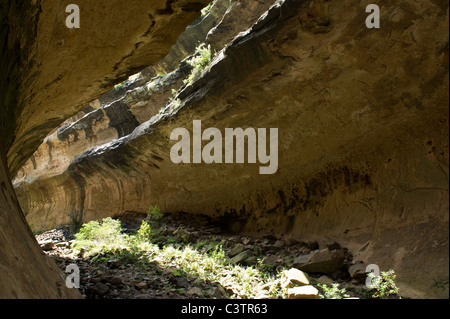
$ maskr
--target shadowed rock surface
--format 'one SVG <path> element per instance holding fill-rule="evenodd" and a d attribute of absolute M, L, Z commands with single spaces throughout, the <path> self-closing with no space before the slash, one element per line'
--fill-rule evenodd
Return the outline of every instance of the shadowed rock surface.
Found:
<path fill-rule="evenodd" d="M 376 264 L 382 269 L 395 269 L 402 293 L 411 297 L 448 297 L 448 292 L 432 289 L 435 282 L 448 280 L 448 3 L 433 1 L 387 1 L 383 6 L 383 26 L 379 31 L 365 28 L 365 5 L 357 2 L 287 0 L 271 8 L 249 30 L 233 40 L 217 57 L 203 77 L 176 93 L 182 104 L 169 103 L 164 110 L 134 129 L 136 116 L 125 117 L 114 126 L 118 139 L 92 148 L 74 159 L 73 153 L 60 171 L 40 175 L 29 168 L 16 187 L 20 202 L 31 224 L 49 228 L 76 220 L 85 221 L 134 212 L 146 212 L 150 205 L 158 205 L 163 211 L 207 215 L 219 222 L 225 230 L 254 235 L 270 232 L 286 239 L 336 241 L 347 247 L 356 260 Z M 227 128 L 279 128 L 279 169 L 275 175 L 259 175 L 258 164 L 173 164 L 170 159 L 170 133 L 174 128 L 183 127 L 192 131 L 192 120 L 202 120 L 203 129 L 214 126 L 223 132 Z M 23 161 L 12 155 L 10 167 L 14 174 Z M 16 154 L 19 147 L 30 150 L 25 143 L 15 143 L 9 153 Z M 141 99 L 130 97 L 127 103 L 137 105 Z M 17 209 L 17 202 L 12 197 L 9 209 Z M 90 100 L 100 90 L 89 90 Z M 132 124 L 119 130 L 123 122 Z M 83 127 L 86 136 L 91 133 Z M 77 91 L 66 89 L 67 94 Z"/>

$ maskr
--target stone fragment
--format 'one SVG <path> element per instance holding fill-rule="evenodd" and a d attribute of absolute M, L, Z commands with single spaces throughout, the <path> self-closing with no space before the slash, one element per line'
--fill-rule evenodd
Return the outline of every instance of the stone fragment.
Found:
<path fill-rule="evenodd" d="M 187 292 L 188 295 L 193 296 L 203 296 L 202 290 L 201 289 L 197 287 L 192 287 L 194 288 L 190 288 Z"/>
<path fill-rule="evenodd" d="M 214 291 L 214 297 L 218 299 L 228 299 L 228 296 L 226 291 L 224 287 L 219 283 L 218 282 L 216 289 Z"/>
<path fill-rule="evenodd" d="M 123 279 L 119 276 L 114 276 L 109 280 L 109 284 L 110 283 L 115 286 L 123 286 L 125 283 Z"/>
<path fill-rule="evenodd" d="M 318 290 L 314 287 L 310 285 L 306 285 L 308 286 L 295 287 L 291 288 L 288 289 L 288 299 L 319 299 L 319 294 Z"/>
<path fill-rule="evenodd" d="M 180 277 L 176 278 L 176 285 L 181 288 L 188 288 L 190 285 L 188 280 L 186 279 L 188 278 L 183 277 Z"/>
<path fill-rule="evenodd" d="M 109 290 L 109 287 L 106 285 L 100 282 L 98 282 L 89 289 L 95 294 L 101 297 L 105 295 Z"/>
<path fill-rule="evenodd" d="M 135 288 L 139 290 L 144 290 L 148 288 L 148 286 L 147 282 L 143 281 L 135 285 Z"/>
<path fill-rule="evenodd" d="M 333 284 L 333 280 L 327 276 L 324 275 L 317 279 L 318 284 L 319 283 L 329 285 Z"/>
<path fill-rule="evenodd" d="M 240 244 L 237 244 L 229 253 L 230 257 L 233 257 L 244 251 L 244 245 Z"/>
<path fill-rule="evenodd" d="M 121 261 L 118 259 L 111 259 L 107 261 L 107 266 L 111 268 L 111 269 L 115 269 L 120 267 L 121 265 Z"/>
<path fill-rule="evenodd" d="M 274 243 L 273 247 L 277 248 L 281 248 L 285 246 L 285 242 L 282 240 L 278 240 Z"/>
<path fill-rule="evenodd" d="M 244 261 L 248 258 L 250 257 L 250 252 L 249 250 L 245 250 L 233 257 L 230 261 L 231 264 L 244 264 Z"/>
<path fill-rule="evenodd" d="M 40 246 L 44 251 L 48 251 L 53 250 L 53 249 L 55 246 L 54 242 L 50 240 L 45 241 L 41 242 L 40 241 Z"/>
<path fill-rule="evenodd" d="M 365 264 L 362 262 L 357 262 L 357 263 L 350 265 L 348 269 L 348 272 L 352 278 L 358 281 L 365 280 L 367 276 L 366 268 L 366 264 Z"/>
<path fill-rule="evenodd" d="M 295 268 L 290 268 L 292 269 L 286 270 L 282 273 L 281 279 L 281 283 L 282 287 L 287 288 L 292 288 L 298 286 L 300 286 L 309 285 L 310 283 L 308 276 L 302 271 Z"/>

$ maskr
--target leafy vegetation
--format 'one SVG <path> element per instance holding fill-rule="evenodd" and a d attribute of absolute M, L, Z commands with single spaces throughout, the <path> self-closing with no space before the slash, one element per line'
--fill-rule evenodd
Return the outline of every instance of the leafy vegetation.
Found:
<path fill-rule="evenodd" d="M 72 247 L 75 253 L 85 257 L 90 257 L 96 263 L 106 263 L 112 260 L 118 260 L 124 265 L 133 265 L 144 271 L 160 271 L 167 268 L 175 276 L 188 276 L 202 280 L 220 283 L 230 294 L 243 298 L 255 298 L 263 292 L 266 296 L 278 298 L 286 298 L 288 289 L 282 287 L 282 272 L 289 267 L 289 262 L 277 267 L 265 261 L 259 253 L 254 263 L 245 266 L 231 263 L 226 253 L 226 241 L 213 236 L 196 240 L 188 239 L 189 233 L 178 230 L 174 232 L 164 232 L 165 224 L 160 220 L 164 217 L 158 206 L 150 206 L 147 217 L 135 231 L 123 233 L 120 221 L 111 218 L 85 223 L 76 235 Z M 330 285 L 322 284 L 317 284 L 320 293 L 318 297 L 326 299 L 341 299 L 356 295 L 368 298 L 389 298 L 398 294 L 398 289 L 395 284 L 396 276 L 392 269 L 377 277 L 370 274 L 374 288 L 370 290 L 364 289 L 360 291 L 340 287 L 337 282 Z"/>
<path fill-rule="evenodd" d="M 159 207 L 155 205 L 156 206 L 150 206 L 147 215 L 148 213 L 147 218 L 150 220 L 160 220 L 163 216 L 164 215 L 160 212 L 160 208 Z"/>
<path fill-rule="evenodd" d="M 385 299 L 390 296 L 398 294 L 399 290 L 395 283 L 396 277 L 394 270 L 390 270 L 385 272 L 381 272 L 381 276 L 375 276 L 372 272 L 368 275 L 372 282 L 373 288 L 366 293 L 367 296 L 371 298 L 378 298 Z"/>
<path fill-rule="evenodd" d="M 184 84 L 190 84 L 199 78 L 208 68 L 212 61 L 213 56 L 210 45 L 206 46 L 205 44 L 201 44 L 201 45 L 197 47 L 196 52 L 192 58 L 187 62 L 193 68 L 188 78 L 184 82 Z"/>
<path fill-rule="evenodd" d="M 114 90 L 117 91 L 121 90 L 124 86 L 125 88 L 126 82 L 126 81 L 123 82 L 118 84 L 114 86 Z"/>
<path fill-rule="evenodd" d="M 345 288 L 340 289 L 338 283 L 334 283 L 329 286 L 325 284 L 320 284 L 319 282 L 318 286 L 322 292 L 319 296 L 323 299 L 341 299 L 350 297 L 351 296 L 347 293 L 347 289 Z"/>
<path fill-rule="evenodd" d="M 201 18 L 205 17 L 210 11 L 214 2 L 215 1 L 213 1 L 209 3 L 206 7 L 202 9 L 201 14 Z"/>
<path fill-rule="evenodd" d="M 122 233 L 120 221 L 108 218 L 100 222 L 94 221 L 84 224 L 80 230 L 72 247 L 76 254 L 81 254 L 92 257 L 94 261 L 104 263 L 112 259 L 118 259 L 124 264 L 133 264 L 143 269 L 156 262 L 160 269 L 175 268 L 178 275 L 185 274 L 201 279 L 220 283 L 225 287 L 232 287 L 233 293 L 243 298 L 253 298 L 265 287 L 267 294 L 274 297 L 283 297 L 286 293 L 281 287 L 280 281 L 281 273 L 273 274 L 264 269 L 259 262 L 256 266 L 244 266 L 231 264 L 226 256 L 223 243 L 213 239 L 200 241 L 195 244 L 187 244 L 178 240 L 174 237 L 168 237 L 161 248 L 157 243 L 160 239 L 156 236 L 159 231 L 151 228 L 150 221 L 144 220 L 136 233 L 126 234 Z M 159 210 L 156 206 L 149 209 L 149 218 L 160 218 Z"/>

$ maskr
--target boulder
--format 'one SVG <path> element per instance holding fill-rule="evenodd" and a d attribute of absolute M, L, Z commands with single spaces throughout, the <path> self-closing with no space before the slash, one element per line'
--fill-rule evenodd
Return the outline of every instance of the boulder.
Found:
<path fill-rule="evenodd" d="M 358 263 L 351 264 L 348 268 L 348 272 L 350 275 L 352 279 L 354 279 L 358 281 L 362 281 L 366 279 L 367 275 L 366 269 L 367 265 L 365 263 L 361 262 L 356 262 Z"/>
<path fill-rule="evenodd" d="M 294 260 L 293 267 L 306 272 L 331 274 L 343 267 L 344 257 L 344 252 L 342 249 L 330 250 L 326 247 L 325 249 L 313 251 L 312 253 L 305 255 L 299 256 Z"/>
<path fill-rule="evenodd" d="M 282 273 L 281 279 L 281 283 L 282 287 L 287 288 L 292 288 L 298 286 L 302 286 L 309 285 L 310 283 L 308 276 L 302 271 L 295 268 L 290 268 L 292 269 L 286 270 Z"/>
<path fill-rule="evenodd" d="M 314 287 L 310 285 L 305 286 L 297 287 L 296 287 L 288 289 L 288 299 L 319 299 L 319 294 L 318 290 Z"/>

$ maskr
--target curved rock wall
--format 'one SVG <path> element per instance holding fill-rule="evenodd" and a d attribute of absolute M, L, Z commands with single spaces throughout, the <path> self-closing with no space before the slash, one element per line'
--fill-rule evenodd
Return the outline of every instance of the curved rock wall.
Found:
<path fill-rule="evenodd" d="M 30 223 L 49 226 L 77 219 L 85 221 L 132 212 L 146 212 L 149 205 L 158 205 L 165 211 L 209 215 L 231 230 L 256 234 L 271 232 L 279 236 L 301 239 L 334 239 L 347 247 L 356 258 L 396 271 L 404 295 L 414 297 L 448 296 L 448 292 L 433 288 L 434 281 L 448 281 L 448 162 L 448 4 L 434 1 L 386 1 L 383 7 L 383 27 L 378 30 L 367 29 L 365 7 L 361 2 L 344 3 L 336 1 L 302 1 L 288 0 L 273 7 L 250 29 L 234 40 L 218 57 L 204 76 L 177 94 L 183 105 L 179 108 L 173 103 L 129 135 L 86 152 L 77 158 L 60 175 L 41 177 L 31 184 L 23 183 L 16 190 Z M 259 175 L 258 164 L 173 164 L 170 159 L 170 132 L 181 126 L 192 131 L 192 121 L 201 119 L 203 128 L 214 127 L 222 131 L 226 128 L 279 128 L 279 169 L 275 175 Z"/>
<path fill-rule="evenodd" d="M 125 81 L 93 102 L 76 115 L 63 123 L 60 127 L 45 138 L 44 142 L 39 148 L 19 170 L 13 181 L 16 188 L 23 182 L 30 183 L 37 179 L 42 179 L 61 174 L 74 159 L 78 155 L 93 148 L 110 142 L 129 134 L 139 125 L 147 121 L 161 110 L 174 95 L 172 91 L 178 91 L 183 85 L 183 81 L 189 74 L 192 68 L 186 61 L 188 56 L 195 53 L 196 46 L 206 40 L 214 48 L 221 49 L 238 34 L 251 26 L 274 2 L 273 0 L 255 2 L 251 0 L 245 1 L 215 0 L 208 14 L 189 26 L 180 36 L 165 58 Z M 36 227 L 40 226 L 47 228 L 49 224 L 38 223 Z M 165 73 L 156 76 L 156 70 Z M 51 205 L 47 209 L 53 209 Z"/>
<path fill-rule="evenodd" d="M 200 11 L 208 0 L 143 1 L 76 1 L 81 9 L 81 29 L 68 29 L 65 24 L 67 4 L 63 1 L 0 0 L 0 85 L 1 89 L 0 106 L 0 253 L 0 298 L 77 298 L 82 296 L 75 290 L 66 288 L 63 277 L 54 263 L 44 256 L 26 222 L 13 190 L 10 179 L 37 148 L 48 133 L 97 97 L 113 88 L 113 86 L 142 68 L 157 62 L 166 54 L 184 29 L 200 16 Z"/>

